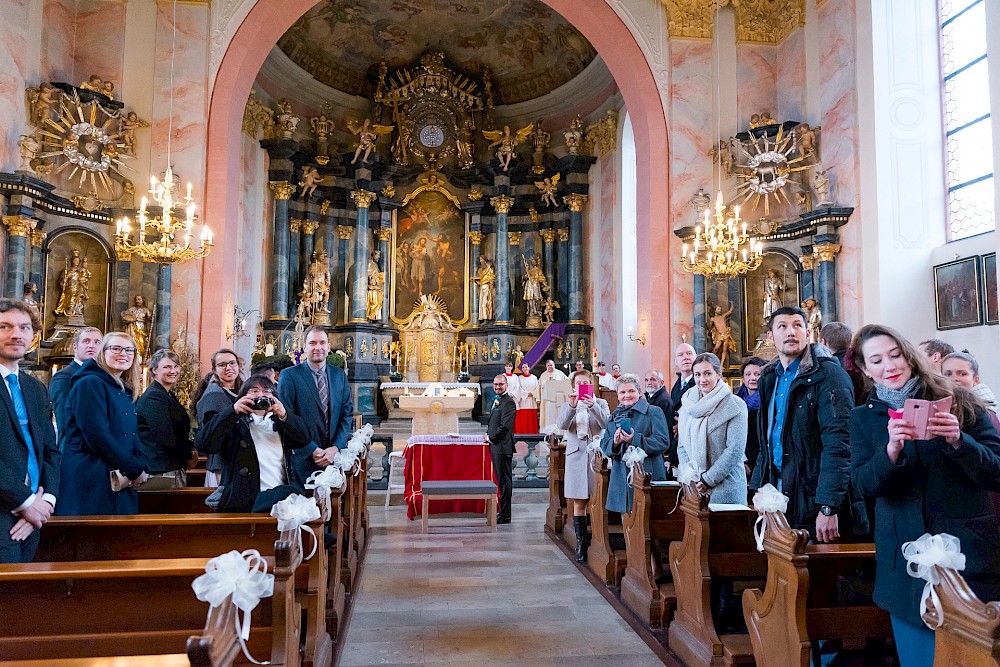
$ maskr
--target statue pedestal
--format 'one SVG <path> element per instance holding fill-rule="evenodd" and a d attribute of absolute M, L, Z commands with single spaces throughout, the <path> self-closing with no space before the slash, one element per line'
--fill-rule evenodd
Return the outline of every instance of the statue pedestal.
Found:
<path fill-rule="evenodd" d="M 413 414 L 411 435 L 441 435 L 459 432 L 459 413 L 465 413 L 470 412 L 475 403 L 475 396 L 411 396 L 403 395 L 398 398 L 399 409 Z"/>

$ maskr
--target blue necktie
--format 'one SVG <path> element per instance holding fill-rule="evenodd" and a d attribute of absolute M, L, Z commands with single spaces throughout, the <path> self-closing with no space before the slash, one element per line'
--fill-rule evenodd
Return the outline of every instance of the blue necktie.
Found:
<path fill-rule="evenodd" d="M 28 454 L 27 471 L 32 493 L 37 492 L 39 484 L 40 472 L 38 461 L 29 428 L 28 415 L 21 390 L 17 373 L 7 374 L 6 380 L 9 386 L 11 396 L 22 434 L 27 445 Z"/>

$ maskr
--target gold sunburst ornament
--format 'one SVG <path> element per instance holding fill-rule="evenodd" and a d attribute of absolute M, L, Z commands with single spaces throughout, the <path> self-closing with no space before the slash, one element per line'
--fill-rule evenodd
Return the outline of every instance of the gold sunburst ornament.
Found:
<path fill-rule="evenodd" d="M 793 133 L 784 134 L 784 127 L 780 125 L 773 143 L 764 131 L 757 137 L 751 128 L 749 142 L 738 142 L 739 150 L 748 162 L 740 166 L 735 174 L 741 181 L 738 187 L 738 197 L 742 197 L 741 206 L 753 197 L 753 209 L 757 209 L 762 198 L 764 202 L 764 214 L 768 215 L 770 211 L 770 199 L 773 195 L 777 203 L 782 203 L 782 189 L 791 183 L 801 185 L 791 174 L 808 169 L 810 165 L 799 164 L 809 156 L 803 155 L 790 159 L 789 156 L 797 149 Z M 755 151 L 751 154 L 746 147 L 747 143 Z"/>

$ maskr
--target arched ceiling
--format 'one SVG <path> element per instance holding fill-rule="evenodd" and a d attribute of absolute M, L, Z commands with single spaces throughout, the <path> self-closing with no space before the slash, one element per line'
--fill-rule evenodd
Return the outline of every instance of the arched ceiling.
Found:
<path fill-rule="evenodd" d="M 541 97 L 575 78 L 595 59 L 597 52 L 589 42 L 561 16 L 537 0 L 323 0 L 303 16 L 279 39 L 277 47 L 291 60 L 319 82 L 348 94 L 369 97 L 373 89 L 378 65 L 384 59 L 390 68 L 413 64 L 426 49 L 433 48 L 443 51 L 451 62 L 472 74 L 488 68 L 493 76 L 496 104 L 513 104 Z"/>

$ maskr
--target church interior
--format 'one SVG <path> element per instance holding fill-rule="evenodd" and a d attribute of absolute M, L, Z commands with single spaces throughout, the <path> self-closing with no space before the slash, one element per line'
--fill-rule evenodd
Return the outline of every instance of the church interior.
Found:
<path fill-rule="evenodd" d="M 681 535 L 710 512 L 672 489 L 677 514 L 657 516 L 665 490 L 637 480 L 634 512 L 587 525 L 613 535 L 581 567 L 571 561 L 577 542 L 559 478 L 566 447 L 545 417 L 515 445 L 513 534 L 463 533 L 461 520 L 427 536 L 390 504 L 398 455 L 412 432 L 482 437 L 499 399 L 493 379 L 509 364 L 540 375 L 548 361 L 565 373 L 602 362 L 639 375 L 658 368 L 670 389 L 678 344 L 718 356 L 724 381 L 739 389 L 745 358 L 775 359 L 768 318 L 779 306 L 802 306 L 812 344 L 828 322 L 888 325 L 915 342 L 937 338 L 976 357 L 982 380 L 1000 383 L 995 214 L 1000 198 L 993 165 L 999 163 L 1000 65 L 986 67 L 1000 49 L 1000 1 L 985 0 L 216 0 L 0 0 L 0 208 L 0 284 L 4 297 L 28 301 L 41 321 L 20 368 L 44 383 L 74 360 L 74 336 L 87 328 L 129 332 L 143 361 L 164 347 L 178 353 L 182 374 L 173 392 L 187 409 L 217 350 L 231 348 L 244 364 L 305 363 L 308 327 L 327 330 L 332 363 L 345 370 L 356 424 L 370 424 L 371 458 L 330 497 L 342 540 L 321 561 L 332 573 L 318 603 L 293 587 L 270 543 L 275 598 L 254 623 L 279 625 L 279 594 L 303 619 L 300 654 L 283 664 L 754 664 L 785 664 L 714 609 L 706 622 L 679 600 L 683 570 L 652 571 L 624 557 L 636 547 L 650 561 L 650 526 L 679 531 L 663 562 L 681 558 Z M 781 570 L 753 548 L 750 511 L 718 529 L 746 535 L 727 547 L 749 570 L 730 602 L 739 626 L 752 592 Z M 9 611 L 45 598 L 0 573 L 0 599 Z M 167 601 L 205 566 L 163 574 Z M 0 639 L 0 657 L 34 665 L 32 652 Z M 253 631 L 249 652 L 266 656 L 272 634 Z M 848 577 L 818 556 L 817 582 Z M 322 521 L 297 549 L 322 548 Z M 874 638 L 884 619 L 857 603 Z M 808 553 L 789 528 L 787 550 Z M 50 657 L 77 657 L 60 643 Z M 865 644 L 845 630 L 844 645 Z"/>

